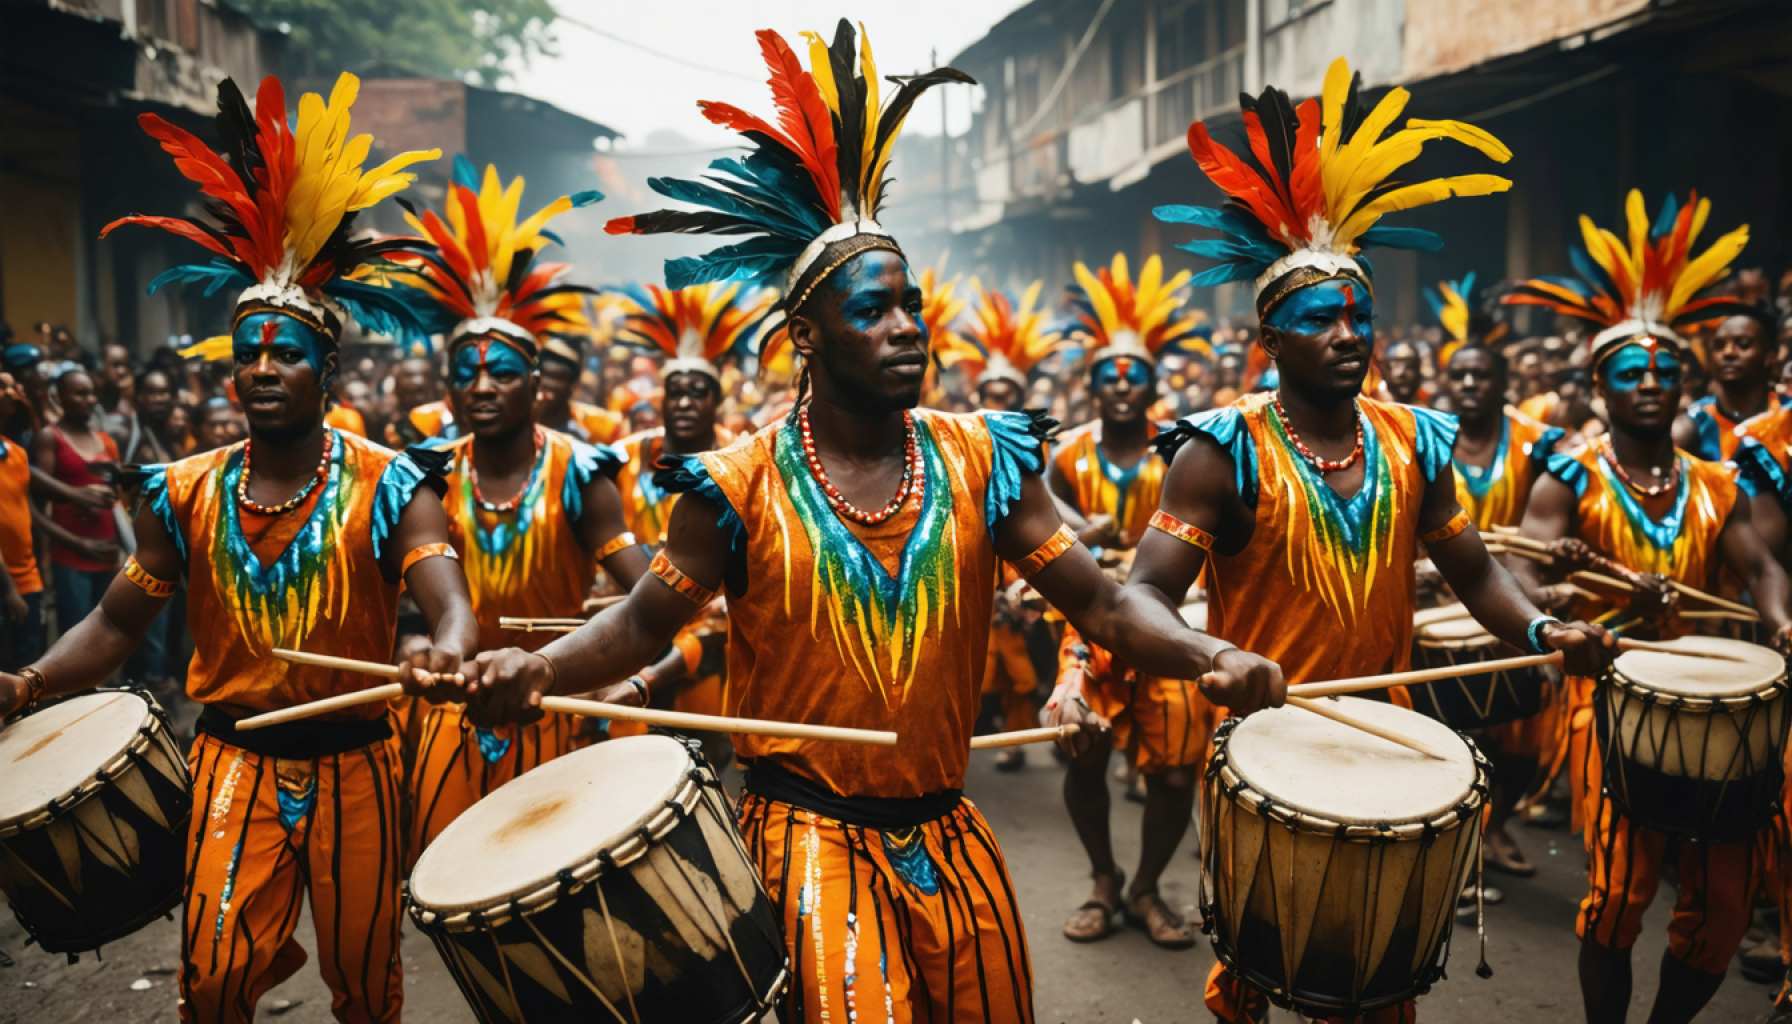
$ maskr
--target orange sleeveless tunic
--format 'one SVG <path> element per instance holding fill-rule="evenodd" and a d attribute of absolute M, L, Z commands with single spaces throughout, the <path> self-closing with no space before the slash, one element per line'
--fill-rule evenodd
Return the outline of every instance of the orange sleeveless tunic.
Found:
<path fill-rule="evenodd" d="M 1142 536 L 1158 506 L 1167 463 L 1149 447 L 1131 469 L 1124 469 L 1107 461 L 1101 446 L 1102 423 L 1097 420 L 1066 432 L 1059 437 L 1052 457 L 1055 471 L 1072 484 L 1078 509 L 1086 518 L 1104 514 L 1112 517 L 1120 531 L 1134 543 Z M 1158 430 L 1154 424 L 1148 427 L 1148 435 L 1154 437 Z"/>
<path fill-rule="evenodd" d="M 721 507 L 746 579 L 745 593 L 730 592 L 726 714 L 897 731 L 902 738 L 898 749 L 737 735 L 733 740 L 743 761 L 769 761 L 846 796 L 913 797 L 961 788 L 978 706 L 999 569 L 991 532 L 1019 497 L 1022 477 L 1042 470 L 1044 451 L 1031 417 L 1017 413 L 953 414 L 916 409 L 914 417 L 925 468 L 925 491 L 894 517 L 872 528 L 836 516 L 805 463 L 795 427 L 785 421 L 763 428 L 727 448 L 687 458 L 662 480 L 670 489 L 698 493 Z"/>
<path fill-rule="evenodd" d="M 305 505 L 273 520 L 240 511 L 235 495 L 243 464 L 243 443 L 200 454 L 152 470 L 143 495 L 169 532 L 185 564 L 189 626 L 198 641 L 187 677 L 188 694 L 201 703 L 223 702 L 249 711 L 272 710 L 363 688 L 365 679 L 325 668 L 290 664 L 272 656 L 273 648 L 315 650 L 358 660 L 390 662 L 395 642 L 399 581 L 386 579 L 378 563 L 403 510 L 419 486 L 440 472 L 425 452 L 399 453 L 334 429 L 328 476 Z M 340 717 L 375 718 L 387 713 L 383 704 L 346 710 Z"/>
<path fill-rule="evenodd" d="M 1428 409 L 1359 398 L 1364 440 L 1365 478 L 1360 490 L 1348 500 L 1339 497 L 1296 452 L 1267 392 L 1257 393 L 1224 407 L 1181 420 L 1171 448 L 1197 433 L 1232 456 L 1237 490 L 1254 515 L 1252 536 L 1239 552 L 1212 551 L 1204 574 L 1208 596 L 1208 632 L 1279 663 L 1290 683 L 1402 670 L 1408 667 L 1414 605 L 1414 563 L 1419 552 L 1418 523 L 1424 489 L 1450 461 L 1456 433 L 1455 418 Z"/>
<path fill-rule="evenodd" d="M 655 549 L 664 543 L 666 530 L 679 494 L 661 487 L 654 480 L 657 463 L 664 452 L 664 427 L 656 427 L 625 437 L 615 445 L 626 458 L 615 478 L 622 496 L 625 521 L 628 528 L 641 543 Z M 715 429 L 717 448 L 725 448 L 734 441 L 733 433 L 718 425 Z"/>
<path fill-rule="evenodd" d="M 1787 409 L 1778 393 L 1770 390 L 1768 394 L 1767 408 L 1754 416 L 1739 420 L 1733 418 L 1719 405 L 1715 396 L 1709 395 L 1695 401 L 1685 410 L 1696 431 L 1696 446 L 1691 454 L 1702 459 L 1717 461 L 1727 460 L 1733 457 L 1743 438 L 1756 429 L 1774 430 L 1765 421 L 1784 419 Z"/>
<path fill-rule="evenodd" d="M 555 634 L 501 629 L 498 622 L 502 616 L 545 617 L 577 615 L 595 575 L 594 554 L 580 542 L 576 527 L 581 514 L 584 491 L 596 473 L 614 477 L 624 456 L 613 448 L 588 445 L 556 431 L 538 427 L 543 442 L 517 507 L 499 512 L 481 506 L 474 493 L 470 436 L 445 446 L 451 457 L 445 505 L 455 546 L 462 558 L 479 627 L 481 650 L 513 646 L 534 650 L 555 638 Z"/>
<path fill-rule="evenodd" d="M 1545 472 L 1548 458 L 1565 434 L 1561 428 L 1551 426 L 1509 409 L 1502 417 L 1501 435 L 1493 461 L 1485 470 L 1467 464 L 1458 457 L 1453 460 L 1458 501 L 1479 530 L 1485 531 L 1495 526 L 1515 526 L 1522 520 L 1534 482 Z"/>

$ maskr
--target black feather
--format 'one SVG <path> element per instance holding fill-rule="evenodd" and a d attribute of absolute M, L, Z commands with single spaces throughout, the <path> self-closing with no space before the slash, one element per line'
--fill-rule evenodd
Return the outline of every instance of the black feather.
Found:
<path fill-rule="evenodd" d="M 1361 97 L 1361 72 L 1353 72 L 1351 81 L 1343 107 L 1340 123 L 1340 144 L 1350 141 L 1366 116 L 1367 112 L 1364 107 Z"/>
<path fill-rule="evenodd" d="M 733 215 L 707 211 L 663 210 L 633 215 L 636 233 L 644 234 L 674 232 L 689 233 L 710 233 L 727 235 L 759 233 L 763 228 Z"/>
<path fill-rule="evenodd" d="M 224 146 L 224 154 L 228 162 L 241 178 L 249 196 L 253 198 L 257 193 L 257 183 L 254 172 L 265 165 L 256 145 L 257 131 L 255 119 L 238 86 L 230 78 L 224 78 L 218 85 L 218 114 L 215 120 Z"/>
<path fill-rule="evenodd" d="M 533 263 L 536 251 L 531 249 L 519 248 L 514 252 L 507 280 L 504 286 L 505 291 L 511 295 L 515 295 L 529 272 Z"/>
<path fill-rule="evenodd" d="M 934 86 L 949 83 L 976 85 L 975 79 L 961 71 L 947 66 L 916 76 L 890 77 L 898 86 L 898 90 L 881 114 L 872 151 L 874 164 L 889 145 L 904 118 L 921 95 Z M 874 206 L 881 206 L 882 199 L 880 195 Z M 875 216 L 875 208 L 867 214 Z"/>
<path fill-rule="evenodd" d="M 840 112 L 836 120 L 836 135 L 838 146 L 837 164 L 843 188 L 849 196 L 856 197 L 863 172 L 862 159 L 863 119 L 865 115 L 865 83 L 858 73 L 855 34 L 850 22 L 842 17 L 837 26 L 835 36 L 829 48 L 829 62 L 835 84 Z"/>

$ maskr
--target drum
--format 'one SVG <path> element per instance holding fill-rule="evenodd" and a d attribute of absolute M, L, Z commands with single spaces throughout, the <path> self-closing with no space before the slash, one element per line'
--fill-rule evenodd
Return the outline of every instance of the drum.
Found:
<path fill-rule="evenodd" d="M 1534 670 L 1524 669 L 1451 678 L 1406 687 L 1416 710 L 1461 731 L 1481 729 L 1525 718 L 1540 712 L 1542 705 L 1542 677 Z M 1516 655 L 1467 614 L 1461 603 L 1416 612 L 1414 619 L 1413 668 L 1433 668 L 1459 666 Z"/>
<path fill-rule="evenodd" d="M 1220 727 L 1202 795 L 1204 805 L 1202 906 L 1220 962 L 1278 1004 L 1312 1017 L 1353 1016 L 1401 1002 L 1426 991 L 1443 973 L 1457 900 L 1480 853 L 1479 821 L 1488 786 L 1488 764 L 1474 746 L 1436 720 L 1384 702 L 1341 697 L 1338 710 L 1412 737 L 1449 756 L 1441 761 L 1293 707 L 1263 711 Z"/>
<path fill-rule="evenodd" d="M 1605 790 L 1631 820 L 1658 831 L 1716 841 L 1745 841 L 1767 823 L 1779 805 L 1789 710 L 1786 661 L 1772 649 L 1740 641 L 1713 637 L 1685 637 L 1671 643 L 1692 652 L 1712 651 L 1740 660 L 1718 660 L 1632 650 L 1619 655 L 1595 697 L 1595 717 Z"/>
<path fill-rule="evenodd" d="M 768 1016 L 786 981 L 786 956 L 778 919 L 738 835 L 718 780 L 683 744 L 666 736 L 650 735 L 613 740 L 551 760 L 496 789 L 450 824 L 422 854 L 408 883 L 412 918 L 431 939 L 481 1022 L 594 1020 L 704 1024 L 758 1020 Z"/>
<path fill-rule="evenodd" d="M 72 955 L 123 938 L 176 907 L 181 900 L 192 797 L 185 760 L 160 707 L 150 698 L 135 691 L 105 690 L 51 703 L 0 730 L 0 887 L 23 928 L 44 950 Z"/>

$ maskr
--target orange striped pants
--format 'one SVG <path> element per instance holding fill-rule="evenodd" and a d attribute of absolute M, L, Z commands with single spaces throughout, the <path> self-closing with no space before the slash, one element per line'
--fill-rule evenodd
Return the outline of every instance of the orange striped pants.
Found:
<path fill-rule="evenodd" d="M 999 703 L 1003 730 L 1017 730 L 1037 726 L 1037 674 L 1027 649 L 1025 634 L 1012 626 L 992 625 L 981 692 L 984 696 L 994 696 Z"/>
<path fill-rule="evenodd" d="M 407 872 L 431 841 L 459 815 L 504 783 L 575 748 L 574 734 L 581 720 L 568 715 L 550 714 L 527 726 L 506 726 L 490 731 L 478 729 L 465 717 L 463 704 L 427 705 L 418 735 L 415 759 L 405 785 L 410 814 L 406 859 Z"/>
<path fill-rule="evenodd" d="M 1085 644 L 1073 629 L 1067 628 L 1060 646 L 1059 670 L 1061 682 L 1067 672 L 1085 672 L 1084 698 L 1090 709 L 1112 723 L 1115 749 L 1124 750 L 1140 773 L 1153 776 L 1176 768 L 1205 765 L 1211 752 L 1213 735 L 1226 713 L 1201 695 L 1196 682 L 1142 675 L 1118 665 L 1110 652 L 1098 646 Z"/>
<path fill-rule="evenodd" d="M 201 733 L 188 755 L 194 790 L 193 835 L 188 857 L 183 930 L 180 1019 L 191 1022 L 251 1021 L 261 996 L 302 967 L 307 954 L 292 938 L 301 911 L 308 898 L 316 934 L 318 967 L 332 992 L 332 1013 L 343 1022 L 398 1021 L 404 987 L 399 952 L 400 901 L 398 787 L 392 747 L 386 742 L 316 759 L 288 760 L 258 755 Z"/>
<path fill-rule="evenodd" d="M 885 832 L 844 823 L 750 793 L 741 798 L 739 820 L 748 852 L 754 857 L 773 903 L 779 906 L 793 975 L 779 1012 L 785 1023 L 882 1019 L 894 1022 L 1029 1024 L 1034 1018 L 1030 959 L 1015 893 L 990 826 L 968 799 L 942 817 L 907 830 Z"/>

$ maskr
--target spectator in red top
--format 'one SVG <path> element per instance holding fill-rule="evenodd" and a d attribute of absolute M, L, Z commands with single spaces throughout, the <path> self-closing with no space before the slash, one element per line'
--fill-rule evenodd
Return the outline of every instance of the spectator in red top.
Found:
<path fill-rule="evenodd" d="M 118 569 L 120 551 L 115 499 L 101 509 L 81 502 L 53 501 L 49 519 L 44 525 L 51 539 L 50 558 L 58 621 L 67 625 L 80 621 L 95 607 Z M 92 495 L 116 496 L 111 484 L 120 458 L 116 443 L 96 423 L 97 393 L 93 377 L 81 369 L 65 371 L 55 382 L 56 395 L 63 409 L 60 421 L 39 431 L 32 440 L 32 464 L 65 486 Z"/>

